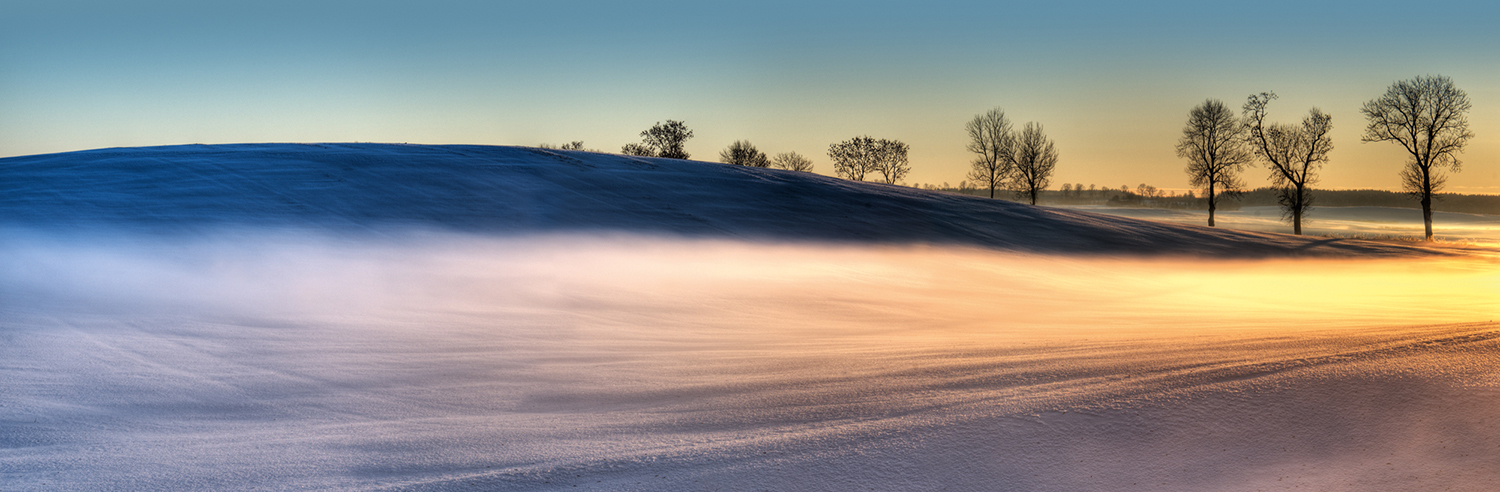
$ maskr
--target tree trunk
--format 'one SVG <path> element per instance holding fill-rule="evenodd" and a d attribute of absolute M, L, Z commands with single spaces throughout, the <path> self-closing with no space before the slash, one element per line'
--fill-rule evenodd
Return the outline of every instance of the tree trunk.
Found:
<path fill-rule="evenodd" d="M 1433 241 L 1432 218 L 1432 199 L 1430 190 L 1424 193 L 1421 202 L 1423 214 L 1425 233 L 1424 241 Z"/>
<path fill-rule="evenodd" d="M 1303 187 L 1299 185 L 1296 189 L 1295 199 L 1293 205 L 1294 235 L 1302 235 L 1302 230 L 1301 225 L 1303 209 L 1304 209 Z"/>
<path fill-rule="evenodd" d="M 1216 201 L 1215 189 L 1212 181 L 1210 181 L 1208 191 L 1208 225 L 1211 227 L 1215 227 L 1215 219 Z"/>
<path fill-rule="evenodd" d="M 1422 168 L 1422 197 L 1420 201 L 1422 207 L 1425 233 L 1424 241 L 1433 241 L 1432 220 L 1432 212 L 1431 208 L 1432 200 L 1432 187 L 1430 177 L 1430 171 L 1426 168 Z"/>

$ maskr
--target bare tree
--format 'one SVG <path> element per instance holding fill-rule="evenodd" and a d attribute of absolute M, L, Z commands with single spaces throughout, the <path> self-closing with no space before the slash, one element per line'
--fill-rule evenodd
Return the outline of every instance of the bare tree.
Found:
<path fill-rule="evenodd" d="M 724 150 L 720 152 L 720 160 L 727 164 L 731 164 L 758 167 L 767 167 L 770 165 L 766 155 L 749 142 L 737 140 Z"/>
<path fill-rule="evenodd" d="M 898 184 L 910 171 L 908 156 L 909 146 L 901 141 L 880 139 L 876 142 L 875 153 L 875 170 L 881 173 L 884 182 L 888 184 Z"/>
<path fill-rule="evenodd" d="M 685 150 L 684 145 L 686 140 L 693 137 L 693 132 L 684 125 L 682 121 L 668 120 L 666 124 L 658 123 L 651 128 L 641 132 L 644 146 L 652 150 L 654 156 L 658 157 L 680 159 L 687 159 L 691 156 Z M 629 149 L 624 152 L 630 154 Z"/>
<path fill-rule="evenodd" d="M 1048 187 L 1058 159 L 1058 155 L 1053 142 L 1045 136 L 1042 125 L 1029 121 L 1016 138 L 1015 149 L 1015 168 L 1009 181 L 1012 190 L 1018 198 L 1029 198 L 1031 205 L 1036 205 L 1040 193 Z"/>
<path fill-rule="evenodd" d="M 1411 80 L 1398 81 L 1390 86 L 1385 94 L 1364 104 L 1361 111 L 1369 121 L 1362 140 L 1366 142 L 1392 141 L 1401 145 L 1411 156 L 1401 173 L 1404 191 L 1419 199 L 1422 207 L 1426 241 L 1432 241 L 1432 204 L 1434 193 L 1441 190 L 1447 179 L 1445 171 L 1461 172 L 1461 162 L 1457 157 L 1473 134 L 1468 131 L 1466 113 L 1472 107 L 1467 94 L 1455 86 L 1449 76 L 1418 76 Z"/>
<path fill-rule="evenodd" d="M 1208 207 L 1208 226 L 1215 227 L 1215 214 L 1221 191 L 1235 192 L 1244 186 L 1238 175 L 1253 157 L 1247 148 L 1245 123 L 1226 105 L 1218 99 L 1208 99 L 1191 110 L 1181 138 L 1176 147 L 1177 155 L 1189 161 L 1186 171 L 1190 178 L 1190 184 L 1204 189 Z"/>
<path fill-rule="evenodd" d="M 809 172 L 813 172 L 813 162 L 805 157 L 795 152 L 787 152 L 783 153 L 779 153 L 771 159 L 771 166 L 792 171 Z"/>
<path fill-rule="evenodd" d="M 989 190 L 991 199 L 995 197 L 996 189 L 1003 187 L 1015 165 L 1015 136 L 1010 122 L 1001 108 L 995 108 L 985 113 L 977 115 L 964 126 L 970 139 L 966 149 L 976 155 L 966 178 Z"/>
<path fill-rule="evenodd" d="M 623 145 L 621 153 L 625 155 L 653 157 L 657 156 L 655 149 L 643 144 L 633 143 Z"/>
<path fill-rule="evenodd" d="M 842 142 L 831 144 L 828 153 L 830 159 L 834 161 L 835 171 L 838 176 L 855 181 L 863 180 L 867 174 L 881 173 L 884 182 L 891 184 L 898 183 L 910 170 L 908 159 L 909 146 L 899 141 L 873 138 L 868 136 L 861 136 Z"/>
<path fill-rule="evenodd" d="M 1278 123 L 1268 125 L 1265 121 L 1267 104 L 1277 96 L 1269 92 L 1249 96 L 1243 110 L 1249 132 L 1250 145 L 1255 155 L 1267 164 L 1271 171 L 1271 179 L 1277 190 L 1278 199 L 1283 209 L 1284 218 L 1292 220 L 1295 234 L 1300 235 L 1302 218 L 1314 202 L 1309 187 L 1318 181 L 1317 172 L 1328 159 L 1328 153 L 1332 150 L 1331 131 L 1331 117 L 1314 106 L 1299 126 Z"/>
<path fill-rule="evenodd" d="M 1136 187 L 1136 194 L 1144 198 L 1151 199 L 1157 198 L 1159 190 L 1154 186 L 1142 183 Z"/>
<path fill-rule="evenodd" d="M 570 142 L 559 146 L 546 143 L 539 144 L 539 148 L 545 149 L 568 150 L 589 151 L 585 149 L 582 141 L 572 141 Z"/>
<path fill-rule="evenodd" d="M 554 145 L 546 143 L 539 144 L 538 147 L 544 149 L 579 151 L 597 153 L 602 153 L 603 151 L 596 149 L 585 148 L 582 141 L 571 141 L 571 142 L 559 145 Z"/>
<path fill-rule="evenodd" d="M 874 170 L 873 158 L 876 144 L 876 140 L 868 136 L 860 136 L 841 142 L 829 145 L 828 155 L 834 163 L 835 171 L 838 176 L 849 180 L 862 181 L 866 174 Z"/>

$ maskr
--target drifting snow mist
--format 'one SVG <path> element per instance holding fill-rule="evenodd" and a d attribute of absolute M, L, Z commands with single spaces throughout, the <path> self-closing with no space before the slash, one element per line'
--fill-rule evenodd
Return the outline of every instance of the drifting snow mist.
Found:
<path fill-rule="evenodd" d="M 169 240 L 128 235 L 60 236 L 12 231 L 0 237 L 0 324 L 3 328 L 4 436 L 0 471 L 25 487 L 197 489 L 273 485 L 315 488 L 499 486 L 521 488 L 593 486 L 611 489 L 987 489 L 998 483 L 1033 490 L 1233 489 L 1288 479 L 1325 487 L 1386 487 L 1411 477 L 1478 490 L 1498 477 L 1480 465 L 1497 452 L 1494 315 L 1500 307 L 1495 263 L 1478 260 L 1334 261 L 1189 261 L 1025 255 L 964 248 L 843 246 L 664 239 L 636 236 L 541 236 L 509 239 L 418 233 L 382 238 L 256 231 Z"/>
<path fill-rule="evenodd" d="M 177 314 L 324 317 L 379 320 L 406 319 L 443 324 L 466 324 L 476 316 L 507 326 L 526 325 L 529 318 L 568 319 L 579 329 L 611 332 L 682 327 L 689 337 L 710 326 L 713 340 L 732 333 L 765 340 L 843 333 L 936 337 L 1059 338 L 1176 335 L 1167 326 L 1183 326 L 1188 334 L 1268 326 L 1280 333 L 1304 333 L 1340 326 L 1431 324 L 1490 320 L 1500 307 L 1500 284 L 1491 261 L 1440 259 L 1393 261 L 1282 260 L 1260 261 L 1099 258 L 1002 253 L 970 248 L 850 246 L 655 239 L 641 236 L 546 236 L 505 239 L 443 234 L 414 234 L 377 241 L 342 236 L 260 232 L 166 241 L 127 236 L 97 236 L 82 240 L 8 232 L 3 288 L 31 303 L 64 302 L 127 312 L 167 308 Z"/>

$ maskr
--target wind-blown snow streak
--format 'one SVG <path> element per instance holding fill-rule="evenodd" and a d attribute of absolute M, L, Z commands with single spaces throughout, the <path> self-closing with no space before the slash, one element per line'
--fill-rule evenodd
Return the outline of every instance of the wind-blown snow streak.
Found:
<path fill-rule="evenodd" d="M 0 264 L 0 385 L 0 472 L 7 489 L 370 489 L 823 490 L 1253 490 L 1293 484 L 1331 489 L 1492 488 L 1500 475 L 1491 465 L 1500 448 L 1496 414 L 1500 295 L 1493 264 L 1482 261 L 1135 261 L 1027 255 L 948 247 L 803 246 L 622 236 L 546 236 L 502 238 L 437 233 L 388 239 L 256 230 L 171 241 L 152 236 L 6 234 Z"/>

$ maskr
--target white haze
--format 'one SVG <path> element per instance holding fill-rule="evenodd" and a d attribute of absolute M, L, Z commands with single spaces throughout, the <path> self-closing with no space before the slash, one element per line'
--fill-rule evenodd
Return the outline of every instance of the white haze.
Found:
<path fill-rule="evenodd" d="M 1315 207 L 1303 219 L 1304 234 L 1315 236 L 1393 238 L 1421 239 L 1425 233 L 1421 209 L 1366 206 L 1350 207 Z M 1433 213 L 1434 238 L 1440 241 L 1479 244 L 1491 246 L 1500 245 L 1500 216 L 1437 211 Z M 1292 225 L 1283 219 L 1281 207 L 1272 206 L 1254 206 L 1216 212 L 1217 227 L 1239 230 L 1286 233 L 1292 232 Z M 1199 210 L 1182 210 L 1096 206 L 1069 206 L 1068 208 L 1112 215 L 1196 225 L 1207 224 L 1207 212 Z"/>
<path fill-rule="evenodd" d="M 1217 261 L 1032 255 L 936 246 L 853 246 L 573 235 L 496 238 L 438 233 L 367 237 L 250 230 L 176 239 L 121 234 L 53 235 L 11 230 L 0 236 L 0 430 L 0 490 L 407 489 L 806 490 L 1254 490 L 1297 486 L 1336 490 L 1492 490 L 1499 485 L 1499 358 L 1500 267 L 1490 259 Z"/>

